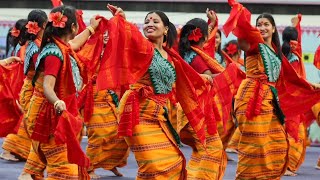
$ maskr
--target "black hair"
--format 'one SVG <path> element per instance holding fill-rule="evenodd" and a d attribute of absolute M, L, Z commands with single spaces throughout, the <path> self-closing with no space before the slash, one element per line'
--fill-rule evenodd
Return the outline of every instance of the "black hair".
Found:
<path fill-rule="evenodd" d="M 277 30 L 277 29 L 274 18 L 273 17 L 270 13 L 264 13 L 260 15 L 259 15 L 257 19 L 256 20 L 256 27 L 258 24 L 258 20 L 262 18 L 265 18 L 269 20 L 272 25 L 275 29 L 275 31 L 272 35 L 272 42 L 276 47 L 276 55 L 277 53 L 280 58 L 281 58 L 281 47 L 280 43 L 279 34 Z"/>
<path fill-rule="evenodd" d="M 147 14 L 145 18 L 146 19 L 148 15 L 154 13 L 158 15 L 166 28 L 167 25 L 168 29 L 167 35 L 164 36 L 164 41 L 162 42 L 166 42 L 166 46 L 169 48 L 170 48 L 174 45 L 177 35 L 176 26 L 175 28 L 174 24 L 169 21 L 169 19 L 165 13 L 161 11 L 155 10 L 157 11 L 151 11 L 148 13 Z"/>
<path fill-rule="evenodd" d="M 20 33 L 18 37 L 16 37 L 12 36 L 12 44 L 14 47 L 17 46 L 18 42 L 21 46 L 24 45 L 26 42 L 24 38 L 23 38 L 25 35 L 26 31 L 26 27 L 25 27 L 28 21 L 26 20 L 28 19 L 19 19 L 15 24 L 15 28 L 20 31 Z"/>
<path fill-rule="evenodd" d="M 222 55 L 221 46 L 222 42 L 221 41 L 216 52 L 221 55 Z M 218 29 L 217 32 L 220 36 L 220 39 L 222 39 L 222 34 L 220 29 Z"/>
<path fill-rule="evenodd" d="M 291 52 L 290 41 L 293 40 L 297 41 L 298 39 L 298 32 L 295 27 L 286 27 L 283 32 L 282 37 L 283 42 L 282 47 L 282 53 L 288 58 Z"/>
<path fill-rule="evenodd" d="M 202 19 L 198 18 L 193 18 L 195 19 L 192 19 L 186 23 L 181 30 L 179 44 L 179 52 L 181 57 L 184 57 L 185 53 L 190 50 L 192 45 L 198 45 L 203 42 L 205 41 L 208 36 L 208 26 L 207 22 Z M 202 36 L 197 42 L 193 40 L 190 40 L 188 39 L 189 35 L 197 28 L 198 28 L 201 30 Z"/>
<path fill-rule="evenodd" d="M 6 54 L 7 56 L 10 48 L 10 47 L 14 47 L 13 42 L 13 36 L 11 34 L 12 27 L 10 28 L 9 28 L 6 39 Z"/>
<path fill-rule="evenodd" d="M 75 8 L 71 6 L 67 6 L 63 5 L 55 8 L 51 10 L 51 14 L 52 13 L 60 12 L 68 18 L 64 28 L 56 27 L 53 26 L 53 22 L 48 22 L 44 31 L 44 32 L 41 44 L 40 51 L 42 50 L 42 49 L 47 43 L 52 42 L 53 42 L 53 37 L 61 37 L 68 34 L 72 33 L 72 24 L 78 25 L 77 24 L 76 14 L 76 10 Z"/>
<path fill-rule="evenodd" d="M 48 18 L 45 12 L 41 10 L 32 10 L 29 14 L 27 20 L 32 22 L 37 22 L 39 27 L 42 28 L 43 28 L 43 25 L 47 22 Z M 29 40 L 34 41 L 37 37 L 37 35 L 33 34 L 31 34 L 26 31 L 25 36 L 26 37 L 24 37 L 27 42 Z"/>
<path fill-rule="evenodd" d="M 228 50 L 227 52 L 227 47 L 231 44 L 233 44 L 237 46 L 238 52 L 240 49 L 240 48 L 237 40 L 231 40 L 225 44 L 223 50 L 231 57 L 235 54 L 229 54 Z"/>

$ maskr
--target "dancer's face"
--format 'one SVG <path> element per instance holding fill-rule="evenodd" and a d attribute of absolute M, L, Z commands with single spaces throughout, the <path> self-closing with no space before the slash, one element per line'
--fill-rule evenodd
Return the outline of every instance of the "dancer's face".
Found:
<path fill-rule="evenodd" d="M 144 24 L 143 29 L 144 35 L 149 39 L 153 41 L 164 37 L 165 34 L 167 34 L 168 28 L 169 27 L 165 27 L 162 20 L 161 20 L 160 16 L 155 13 L 152 13 L 146 16 Z"/>
<path fill-rule="evenodd" d="M 260 33 L 262 36 L 264 40 L 266 40 L 270 38 L 272 38 L 272 36 L 275 30 L 275 28 L 267 18 L 260 18 L 257 22 L 257 28 L 259 29 Z"/>

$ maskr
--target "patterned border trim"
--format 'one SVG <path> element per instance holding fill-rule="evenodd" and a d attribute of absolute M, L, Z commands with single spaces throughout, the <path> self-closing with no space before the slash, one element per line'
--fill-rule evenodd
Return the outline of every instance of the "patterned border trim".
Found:
<path fill-rule="evenodd" d="M 192 50 L 191 50 L 187 52 L 185 52 L 184 59 L 188 64 L 191 64 L 194 59 L 197 55 L 197 53 Z"/>
<path fill-rule="evenodd" d="M 39 65 L 41 61 L 41 60 L 50 55 L 52 55 L 58 57 L 62 62 L 63 60 L 63 55 L 61 51 L 58 46 L 54 43 L 48 43 L 42 50 L 39 55 L 37 59 L 36 66 L 35 64 L 35 69 L 37 70 Z"/>
<path fill-rule="evenodd" d="M 276 82 L 278 79 L 280 75 L 281 65 L 281 60 L 273 51 L 270 47 L 262 43 L 259 43 L 259 48 L 263 62 L 266 73 L 266 74 L 268 77 L 269 82 Z"/>
<path fill-rule="evenodd" d="M 30 67 L 30 63 L 32 59 L 33 55 L 39 52 L 39 48 L 36 43 L 35 43 L 33 41 L 29 42 L 29 43 L 26 50 L 26 54 L 24 62 L 24 73 L 26 76 L 28 72 Z"/>

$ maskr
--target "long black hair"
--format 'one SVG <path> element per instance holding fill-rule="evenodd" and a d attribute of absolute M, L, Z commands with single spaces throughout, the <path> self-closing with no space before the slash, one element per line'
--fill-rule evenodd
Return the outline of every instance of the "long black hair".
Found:
<path fill-rule="evenodd" d="M 219 33 L 221 41 L 216 52 L 220 55 L 222 56 L 221 43 L 222 45 L 222 34 L 220 29 L 218 29 L 217 32 L 218 35 Z"/>
<path fill-rule="evenodd" d="M 207 22 L 202 19 L 198 18 L 193 18 L 195 19 L 192 19 L 186 23 L 181 30 L 179 44 L 179 52 L 181 57 L 184 57 L 185 53 L 190 50 L 192 45 L 199 45 L 199 44 L 204 42 L 208 36 L 208 26 Z M 199 41 L 190 40 L 188 39 L 189 35 L 197 28 L 199 28 L 202 34 L 202 36 L 199 40 Z"/>
<path fill-rule="evenodd" d="M 277 53 L 280 58 L 281 56 L 281 48 L 279 36 L 275 22 L 275 21 L 272 15 L 268 13 L 264 13 L 260 15 L 259 15 L 257 19 L 256 20 L 256 27 L 258 24 L 258 20 L 262 18 L 265 18 L 269 20 L 272 25 L 275 29 L 275 31 L 272 35 L 272 42 L 276 47 L 276 55 Z"/>
<path fill-rule="evenodd" d="M 10 47 L 14 47 L 13 40 L 13 36 L 11 34 L 12 27 L 10 28 L 9 28 L 6 39 L 6 55 L 9 56 L 11 56 L 8 54 Z"/>
<path fill-rule="evenodd" d="M 296 28 L 292 27 L 286 27 L 283 32 L 282 37 L 283 42 L 282 47 L 282 53 L 288 58 L 291 53 L 290 41 L 293 40 L 297 41 L 298 39 L 298 30 L 297 32 Z"/>
<path fill-rule="evenodd" d="M 160 18 L 164 25 L 168 27 L 168 30 L 167 35 L 164 36 L 164 41 L 162 42 L 166 42 L 166 46 L 169 48 L 170 48 L 174 45 L 177 35 L 176 27 L 175 27 L 173 23 L 171 23 L 169 19 L 165 13 L 161 11 L 155 10 L 157 11 L 151 11 L 148 13 L 147 14 L 145 18 L 146 19 L 148 15 L 153 13 L 157 14 Z"/>
<path fill-rule="evenodd" d="M 32 22 L 37 22 L 39 27 L 42 28 L 43 28 L 43 25 L 47 22 L 48 18 L 45 12 L 41 10 L 32 10 L 29 14 L 27 20 Z M 29 40 L 34 41 L 37 37 L 37 35 L 28 33 L 28 31 L 26 31 L 25 36 L 24 35 L 25 40 Z"/>
<path fill-rule="evenodd" d="M 48 22 L 44 31 L 44 32 L 41 44 L 40 51 L 42 50 L 42 49 L 47 43 L 52 42 L 53 42 L 53 37 L 61 37 L 68 34 L 72 33 L 72 24 L 78 25 L 77 24 L 76 14 L 76 10 L 75 8 L 71 6 L 67 6 L 63 5 L 64 6 L 55 7 L 57 8 L 52 9 L 51 13 L 61 12 L 64 15 L 68 18 L 64 28 L 56 27 L 53 26 L 53 22 Z"/>
<path fill-rule="evenodd" d="M 24 38 L 26 31 L 26 27 L 25 27 L 27 23 L 27 19 L 19 19 L 15 24 L 14 28 L 15 28 L 20 31 L 20 33 L 18 37 L 16 37 L 12 36 L 12 43 L 14 47 L 18 45 L 18 42 L 21 46 L 23 45 L 27 42 L 26 41 Z"/>

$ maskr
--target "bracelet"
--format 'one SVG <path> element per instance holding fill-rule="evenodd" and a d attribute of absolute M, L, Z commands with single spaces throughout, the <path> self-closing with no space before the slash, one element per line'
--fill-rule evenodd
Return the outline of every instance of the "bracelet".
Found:
<path fill-rule="evenodd" d="M 95 34 L 95 31 L 92 26 L 89 26 L 85 28 L 88 29 L 91 35 Z"/>
<path fill-rule="evenodd" d="M 208 28 L 209 35 L 210 34 L 213 28 L 210 26 Z"/>
<path fill-rule="evenodd" d="M 54 108 L 56 109 L 57 104 L 61 102 L 63 100 L 57 100 L 54 104 Z"/>

